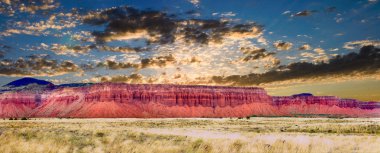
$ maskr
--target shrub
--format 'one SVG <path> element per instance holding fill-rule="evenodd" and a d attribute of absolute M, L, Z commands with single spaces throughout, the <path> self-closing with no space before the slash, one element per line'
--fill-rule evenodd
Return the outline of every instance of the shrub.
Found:
<path fill-rule="evenodd" d="M 206 143 L 201 139 L 199 139 L 191 143 L 190 148 L 186 151 L 189 152 L 198 152 L 207 153 L 212 152 L 212 146 L 210 144 Z"/>
<path fill-rule="evenodd" d="M 230 145 L 230 151 L 233 152 L 240 152 L 243 146 L 243 144 L 240 140 L 236 140 L 235 142 Z"/>
<path fill-rule="evenodd" d="M 96 135 L 96 137 L 103 137 L 105 134 L 102 132 L 97 132 Z"/>

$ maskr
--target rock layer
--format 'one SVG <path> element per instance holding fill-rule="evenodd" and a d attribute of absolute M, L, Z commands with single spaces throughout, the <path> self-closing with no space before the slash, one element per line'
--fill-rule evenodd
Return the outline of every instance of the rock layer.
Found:
<path fill-rule="evenodd" d="M 61 87 L 51 90 L 46 90 L 42 92 L 22 91 L 1 93 L 0 98 L 0 117 L 71 117 L 86 118 L 131 117 L 144 117 L 148 118 L 165 117 L 235 117 L 258 116 L 289 116 L 314 114 L 315 115 L 325 114 L 330 115 L 341 115 L 349 117 L 380 117 L 380 105 L 376 102 L 362 102 L 354 100 L 340 99 L 336 97 L 304 95 L 299 95 L 284 97 L 272 97 L 268 95 L 264 89 L 252 87 L 233 87 L 211 86 L 153 85 L 143 85 L 104 83 L 78 87 Z"/>

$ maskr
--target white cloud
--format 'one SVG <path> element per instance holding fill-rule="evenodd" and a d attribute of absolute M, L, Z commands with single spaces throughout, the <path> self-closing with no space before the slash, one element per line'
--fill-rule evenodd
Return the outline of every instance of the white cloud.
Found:
<path fill-rule="evenodd" d="M 330 48 L 329 51 L 338 51 L 340 49 L 336 48 Z"/>
<path fill-rule="evenodd" d="M 221 16 L 222 17 L 231 17 L 236 16 L 236 13 L 230 12 L 224 12 L 226 13 L 222 13 Z"/>
<path fill-rule="evenodd" d="M 283 15 L 287 15 L 291 13 L 292 12 L 288 10 L 286 11 L 285 11 L 281 14 Z"/>

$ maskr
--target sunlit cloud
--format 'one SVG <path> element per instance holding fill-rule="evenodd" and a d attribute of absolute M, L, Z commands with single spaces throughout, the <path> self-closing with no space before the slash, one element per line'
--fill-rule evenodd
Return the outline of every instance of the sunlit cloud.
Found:
<path fill-rule="evenodd" d="M 313 48 L 308 44 L 304 44 L 297 49 L 299 50 L 310 50 Z"/>
<path fill-rule="evenodd" d="M 356 41 L 346 42 L 343 47 L 343 48 L 348 49 L 357 49 L 364 46 L 372 45 L 378 47 L 380 46 L 380 41 L 378 40 L 359 40 L 361 41 Z"/>
<path fill-rule="evenodd" d="M 58 61 L 50 59 L 49 58 L 48 56 L 44 55 L 33 55 L 35 56 L 30 56 L 26 58 L 19 57 L 16 61 L 4 59 L 0 61 L 0 75 L 3 76 L 54 76 L 61 75 L 69 73 L 78 72 L 83 72 L 81 68 L 70 60 Z"/>
<path fill-rule="evenodd" d="M 273 46 L 278 50 L 288 50 L 292 48 L 293 44 L 289 42 L 280 41 L 276 41 L 277 42 L 273 43 Z"/>

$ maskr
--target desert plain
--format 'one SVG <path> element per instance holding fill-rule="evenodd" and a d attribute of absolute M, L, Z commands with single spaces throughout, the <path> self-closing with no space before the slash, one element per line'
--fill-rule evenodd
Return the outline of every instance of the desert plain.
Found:
<path fill-rule="evenodd" d="M 101 153 L 105 152 L 114 153 L 124 152 L 145 153 L 218 153 L 222 152 L 229 153 L 278 153 L 282 152 L 313 153 L 329 153 L 342 152 L 373 153 L 380 152 L 380 118 L 301 118 L 279 117 L 251 117 L 249 118 L 170 118 L 162 119 L 126 118 L 99 118 L 89 119 L 67 118 L 31 118 L 27 120 L 10 120 L 6 118 L 0 120 L 0 152 L 4 153 L 25 152 L 31 153 L 38 152 L 52 153 L 81 152 Z"/>

